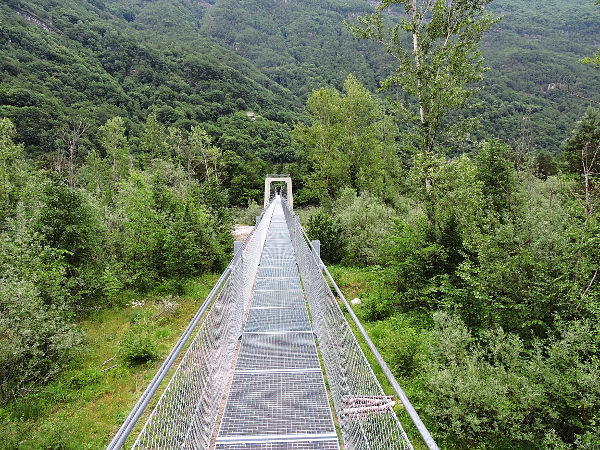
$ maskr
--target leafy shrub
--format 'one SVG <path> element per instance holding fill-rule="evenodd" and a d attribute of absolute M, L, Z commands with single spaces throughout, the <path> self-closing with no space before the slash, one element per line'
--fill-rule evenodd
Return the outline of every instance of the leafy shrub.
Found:
<path fill-rule="evenodd" d="M 540 341 L 530 350 L 516 334 L 506 333 L 500 328 L 483 332 L 479 338 L 474 337 L 461 320 L 439 311 L 434 316 L 433 342 L 425 368 L 425 387 L 429 397 L 427 411 L 448 440 L 459 444 L 458 448 L 508 448 L 585 449 L 596 448 L 599 440 L 596 422 L 600 405 L 600 374 L 598 370 L 599 326 L 594 322 L 557 320 L 556 329 L 545 342 Z M 542 443 L 537 448 L 530 443 Z"/>
<path fill-rule="evenodd" d="M 320 250 L 321 258 L 324 262 L 334 264 L 340 262 L 344 256 L 346 243 L 345 238 L 340 220 L 325 213 L 320 211 L 310 216 L 307 225 L 307 235 L 312 239 L 320 241 Z"/>
<path fill-rule="evenodd" d="M 256 216 L 261 215 L 263 208 L 257 204 L 255 200 L 251 200 L 248 204 L 248 208 L 240 210 L 235 219 L 238 224 L 254 226 L 256 221 Z"/>
<path fill-rule="evenodd" d="M 136 324 L 144 321 L 150 318 L 150 314 L 149 312 L 142 309 L 139 309 L 134 307 L 134 309 L 129 313 L 128 318 L 131 325 Z"/>
<path fill-rule="evenodd" d="M 103 287 L 102 289 L 104 297 L 108 300 L 109 304 L 115 304 L 117 300 L 122 294 L 124 284 L 122 280 L 118 277 L 118 272 L 111 268 L 108 267 L 104 269 L 100 278 Z"/>
<path fill-rule="evenodd" d="M 120 351 L 122 359 L 129 365 L 136 365 L 155 360 L 160 357 L 158 347 L 150 331 L 150 325 L 145 321 L 132 325 L 124 335 L 120 344 Z"/>
<path fill-rule="evenodd" d="M 395 215 L 395 211 L 381 202 L 378 198 L 367 193 L 362 193 L 359 197 L 353 189 L 344 189 L 341 193 L 339 198 L 334 205 L 334 212 L 344 230 L 346 242 L 346 252 L 344 261 L 350 264 L 365 265 L 377 263 L 380 243 L 391 227 L 391 218 Z"/>
<path fill-rule="evenodd" d="M 397 294 L 383 283 L 379 280 L 374 282 L 371 286 L 372 289 L 362 297 L 364 315 L 364 319 L 368 321 L 377 321 L 385 319 L 394 313 L 394 307 L 397 303 Z M 381 269 L 378 265 L 374 267 Z"/>
<path fill-rule="evenodd" d="M 388 306 L 387 302 L 382 302 L 379 297 L 375 297 L 371 295 L 364 296 L 362 299 L 364 314 L 364 319 L 371 322 L 376 321 L 382 320 L 390 316 L 392 312 L 391 308 Z"/>
<path fill-rule="evenodd" d="M 578 437 L 576 441 L 576 448 L 579 450 L 597 450 L 600 446 L 600 427 L 596 423 L 596 421 L 593 421 L 595 425 L 592 431 L 588 431 L 583 435 Z"/>
<path fill-rule="evenodd" d="M 44 202 L 39 212 L 39 218 L 36 227 L 37 231 L 41 232 L 47 245 L 55 249 L 68 250 L 64 255 L 65 260 L 69 266 L 79 268 L 97 260 L 94 256 L 99 250 L 99 244 L 103 230 L 96 213 L 90 201 L 81 192 L 69 188 L 59 183 L 44 183 L 42 189 Z"/>
<path fill-rule="evenodd" d="M 102 374 L 98 370 L 90 368 L 86 368 L 78 372 L 71 378 L 69 383 L 72 388 L 78 389 L 90 385 L 98 383 L 102 379 Z"/>
<path fill-rule="evenodd" d="M 444 313 L 434 313 L 434 325 L 433 335 L 435 343 L 431 350 L 431 357 L 426 367 L 426 387 L 431 396 L 427 409 L 448 439 L 461 443 L 460 448 L 476 448 L 479 444 L 495 442 L 495 448 L 514 448 L 518 442 L 541 440 L 546 432 L 542 411 L 547 398 L 543 388 L 534 378 L 527 375 L 527 361 L 520 356 L 524 353 L 523 342 L 515 335 L 505 334 L 501 329 L 490 331 L 483 342 L 478 342 L 460 320 Z"/>
<path fill-rule="evenodd" d="M 31 282 L 5 279 L 0 284 L 0 308 L 3 312 L 0 316 L 0 391 L 4 401 L 20 396 L 46 383 L 59 373 L 77 352 L 82 341 L 81 330 L 68 322 L 64 311 L 54 306 L 44 305 L 35 286 Z"/>
<path fill-rule="evenodd" d="M 13 450 L 18 448 L 24 437 L 29 430 L 28 422 L 21 420 L 15 420 L 1 408 L 0 410 L 0 428 L 2 431 L 2 439 L 0 439 L 0 450 Z"/>
<path fill-rule="evenodd" d="M 406 319 L 399 317 L 391 317 L 387 322 L 389 327 L 388 331 L 378 343 L 389 358 L 387 358 L 393 371 L 398 374 L 404 377 L 412 377 L 418 375 L 422 369 L 424 363 L 424 359 L 427 352 L 426 345 L 428 341 L 421 331 L 415 327 Z"/>
<path fill-rule="evenodd" d="M 65 424 L 59 421 L 54 421 L 48 423 L 43 426 L 36 440 L 35 447 L 42 450 L 73 450 L 76 448 L 70 442 L 73 434 L 73 430 L 68 428 Z"/>

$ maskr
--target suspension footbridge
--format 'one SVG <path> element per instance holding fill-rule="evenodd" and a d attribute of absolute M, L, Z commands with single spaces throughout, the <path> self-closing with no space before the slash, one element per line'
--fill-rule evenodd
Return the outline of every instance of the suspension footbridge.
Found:
<path fill-rule="evenodd" d="M 401 402 L 419 431 L 428 449 L 435 450 L 436 445 L 345 300 L 299 223 L 291 205 L 291 179 L 285 197 L 278 194 L 265 200 L 265 207 L 252 232 L 244 242 L 177 344 L 107 449 L 117 449 L 134 439 L 131 449 L 295 450 L 390 449 L 407 450 L 413 447 L 395 413 L 396 398 L 384 393 L 358 343 L 330 286 L 334 288 L 380 363 Z M 162 392 L 141 430 L 127 441 L 141 416 L 159 390 Z M 172 367 L 176 367 L 170 379 L 166 378 Z M 267 177 L 266 196 L 271 189 Z M 282 175 L 272 178 L 281 182 Z"/>

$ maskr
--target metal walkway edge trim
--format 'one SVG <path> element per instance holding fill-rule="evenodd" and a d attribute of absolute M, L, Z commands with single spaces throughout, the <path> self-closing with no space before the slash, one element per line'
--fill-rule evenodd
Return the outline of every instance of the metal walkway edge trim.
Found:
<path fill-rule="evenodd" d="M 273 332 L 267 331 L 263 332 L 259 331 L 250 331 L 248 332 L 244 331 L 243 334 L 245 335 L 249 334 L 268 335 L 276 335 L 295 334 L 299 333 L 308 334 L 313 334 L 315 333 L 311 330 L 300 330 L 296 331 L 283 331 Z"/>
<path fill-rule="evenodd" d="M 309 442 L 334 440 L 337 442 L 338 438 L 336 433 L 324 433 L 320 434 L 300 434 L 278 435 L 265 435 L 243 436 L 227 436 L 217 437 L 216 442 L 217 444 L 246 443 L 277 442 Z"/>
<path fill-rule="evenodd" d="M 321 373 L 322 371 L 320 367 L 318 368 L 311 368 L 289 369 L 257 369 L 253 370 L 251 369 L 235 370 L 234 373 L 237 374 L 250 374 L 273 373 L 301 373 L 314 372 Z"/>

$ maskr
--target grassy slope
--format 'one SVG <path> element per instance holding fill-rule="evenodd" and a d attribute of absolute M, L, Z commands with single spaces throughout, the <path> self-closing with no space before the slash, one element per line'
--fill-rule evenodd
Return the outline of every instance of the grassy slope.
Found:
<path fill-rule="evenodd" d="M 119 308 L 103 310 L 92 314 L 79 324 L 86 333 L 86 343 L 79 359 L 55 381 L 23 400 L 0 410 L 0 449 L 98 449 L 105 448 L 161 364 L 162 360 L 129 367 L 119 356 L 120 340 L 131 325 L 131 319 L 141 315 L 154 316 L 158 310 L 157 303 L 162 297 L 145 297 L 143 306 L 135 307 L 125 305 Z M 210 275 L 189 284 L 184 297 L 176 299 L 179 306 L 173 314 L 153 320 L 153 337 L 163 357 L 167 355 L 186 327 L 217 279 L 217 275 Z M 119 366 L 101 372 L 115 364 Z"/>

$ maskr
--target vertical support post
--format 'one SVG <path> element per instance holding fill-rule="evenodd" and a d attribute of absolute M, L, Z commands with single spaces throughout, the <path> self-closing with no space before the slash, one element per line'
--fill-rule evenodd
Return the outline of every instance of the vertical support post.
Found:
<path fill-rule="evenodd" d="M 265 178 L 264 203 L 263 209 L 264 208 L 268 206 L 270 198 L 270 187 L 271 179 L 269 175 Z"/>
<path fill-rule="evenodd" d="M 316 254 L 320 259 L 320 240 L 311 240 L 312 247 L 313 247 Z"/>
<path fill-rule="evenodd" d="M 288 175 L 286 178 L 287 192 L 287 200 L 293 210 L 293 201 L 292 184 L 291 179 Z"/>

